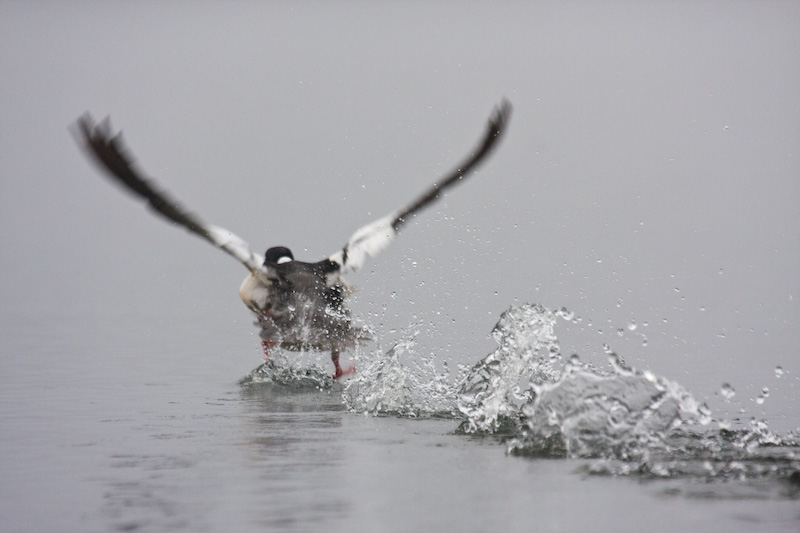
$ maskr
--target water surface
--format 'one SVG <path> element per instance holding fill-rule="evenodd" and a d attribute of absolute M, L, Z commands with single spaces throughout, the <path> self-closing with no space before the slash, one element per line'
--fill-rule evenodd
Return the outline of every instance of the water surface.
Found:
<path fill-rule="evenodd" d="M 9 323 L 17 333 L 3 335 L 1 423 L 2 511 L 5 531 L 166 531 L 263 531 L 354 530 L 397 531 L 442 529 L 472 531 L 502 530 L 669 531 L 686 528 L 708 531 L 757 530 L 792 531 L 800 524 L 797 483 L 773 476 L 711 479 L 701 475 L 597 475 L 595 459 L 518 457 L 506 455 L 507 444 L 500 437 L 459 434 L 459 417 L 419 419 L 387 414 L 365 414 L 347 409 L 341 383 L 322 389 L 264 382 L 239 385 L 228 365 L 213 357 L 214 341 L 205 353 L 187 353 L 179 347 L 142 353 L 142 347 L 104 346 L 101 333 L 109 317 L 82 317 L 83 328 L 73 329 L 67 317 L 49 340 L 21 333 L 38 329 L 39 319 L 18 316 Z M 93 337 L 85 336 L 86 320 L 91 320 Z M 179 367 L 192 356 L 198 365 Z M 156 333 L 146 346 L 158 346 Z"/>

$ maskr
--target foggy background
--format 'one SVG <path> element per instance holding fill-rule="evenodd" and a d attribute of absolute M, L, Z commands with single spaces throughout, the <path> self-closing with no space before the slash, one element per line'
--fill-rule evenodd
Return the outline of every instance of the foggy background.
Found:
<path fill-rule="evenodd" d="M 678 381 L 717 412 L 766 417 L 777 431 L 798 427 L 800 319 L 800 5 L 796 2 L 635 2 L 215 3 L 1 3 L 0 8 L 0 301 L 4 376 L 24 359 L 32 370 L 59 368 L 53 379 L 71 379 L 101 366 L 116 383 L 182 374 L 188 380 L 212 371 L 220 381 L 233 382 L 258 365 L 262 357 L 249 313 L 236 294 L 246 269 L 226 255 L 153 216 L 98 173 L 76 146 L 67 129 L 86 110 L 99 119 L 109 114 L 144 170 L 203 218 L 239 234 L 262 252 L 271 245 L 289 245 L 300 260 L 319 260 L 340 248 L 356 228 L 403 205 L 464 157 L 478 140 L 493 108 L 505 96 L 515 106 L 507 136 L 479 172 L 408 226 L 392 246 L 348 280 L 358 287 L 352 312 L 377 327 L 383 349 L 418 327 L 417 351 L 453 363 L 472 364 L 495 348 L 489 331 L 508 306 L 530 301 L 575 312 L 581 324 L 558 323 L 563 352 L 604 365 L 603 343 L 633 365 Z M 82 339 L 87 349 L 78 357 L 51 349 L 21 354 L 13 350 L 39 337 L 57 345 L 60 336 Z M 114 375 L 115 345 L 141 346 L 142 365 L 135 375 Z M 170 346 L 189 347 L 199 357 L 169 360 Z M 717 395 L 723 381 L 738 393 L 729 405 Z M 764 386 L 771 392 L 762 406 L 752 401 Z"/>

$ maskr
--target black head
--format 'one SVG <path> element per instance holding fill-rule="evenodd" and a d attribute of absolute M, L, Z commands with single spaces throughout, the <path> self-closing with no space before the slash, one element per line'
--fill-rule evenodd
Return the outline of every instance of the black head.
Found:
<path fill-rule="evenodd" d="M 267 263 L 274 264 L 282 263 L 294 260 L 293 254 L 289 248 L 280 246 L 278 247 L 271 247 L 266 251 L 264 263 L 266 265 Z"/>

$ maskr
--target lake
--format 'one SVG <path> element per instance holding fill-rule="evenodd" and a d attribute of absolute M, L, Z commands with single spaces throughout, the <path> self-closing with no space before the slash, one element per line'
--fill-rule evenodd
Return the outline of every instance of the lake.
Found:
<path fill-rule="evenodd" d="M 391 405 L 367 414 L 350 410 L 343 399 L 343 384 L 320 381 L 322 387 L 264 381 L 239 385 L 234 364 L 219 357 L 225 343 L 210 332 L 192 338 L 193 354 L 178 346 L 158 347 L 169 343 L 173 333 L 160 335 L 148 317 L 125 317 L 128 331 L 152 331 L 143 341 L 112 343 L 101 332 L 114 329 L 121 315 L 77 312 L 46 317 L 10 316 L 4 323 L 0 419 L 4 437 L 0 443 L 3 476 L 1 505 L 4 531 L 377 531 L 443 530 L 464 531 L 744 531 L 795 531 L 800 523 L 797 447 L 785 446 L 790 458 L 771 462 L 753 453 L 750 461 L 764 467 L 788 464 L 796 476 L 744 473 L 740 478 L 693 472 L 669 475 L 597 473 L 597 459 L 524 457 L 508 455 L 501 437 L 460 434 L 458 417 L 426 417 L 406 401 L 406 415 L 390 414 Z M 37 335 L 43 319 L 54 325 L 47 337 Z M 368 374 L 373 362 L 360 362 Z M 747 461 L 747 456 L 719 461 Z"/>

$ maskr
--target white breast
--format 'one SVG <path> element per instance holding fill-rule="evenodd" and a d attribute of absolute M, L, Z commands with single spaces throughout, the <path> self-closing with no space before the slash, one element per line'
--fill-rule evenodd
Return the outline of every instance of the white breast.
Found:
<path fill-rule="evenodd" d="M 251 309 L 254 313 L 259 314 L 265 309 L 269 296 L 269 289 L 257 278 L 252 274 L 245 279 L 240 287 L 239 292 L 240 297 L 247 307 Z"/>

